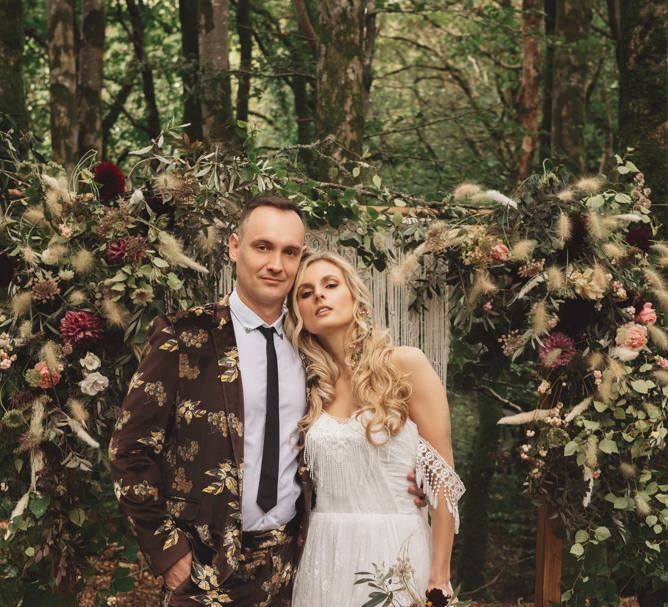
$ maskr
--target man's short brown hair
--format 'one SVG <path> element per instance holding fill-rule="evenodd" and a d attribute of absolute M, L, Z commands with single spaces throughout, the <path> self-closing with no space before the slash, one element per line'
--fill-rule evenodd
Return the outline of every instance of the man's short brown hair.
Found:
<path fill-rule="evenodd" d="M 251 199 L 246 203 L 241 212 L 236 232 L 241 233 L 243 227 L 249 216 L 255 209 L 262 207 L 272 207 L 281 210 L 294 212 L 298 215 L 302 222 L 304 222 L 303 212 L 297 203 L 292 200 L 286 198 L 278 195 L 268 194 L 262 194 Z"/>

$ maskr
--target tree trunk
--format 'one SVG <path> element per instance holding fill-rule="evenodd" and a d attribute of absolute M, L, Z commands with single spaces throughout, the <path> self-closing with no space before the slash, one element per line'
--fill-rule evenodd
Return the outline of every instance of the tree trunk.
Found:
<path fill-rule="evenodd" d="M 74 0 L 47 0 L 48 22 L 48 47 L 49 63 L 50 121 L 52 160 L 70 170 L 76 165 L 78 148 L 77 110 L 78 106 L 76 86 L 76 64 L 74 18 Z"/>
<path fill-rule="evenodd" d="M 199 0 L 200 16 L 199 39 L 201 74 L 201 93 L 204 130 L 204 139 L 212 147 L 234 148 L 238 144 L 232 110 L 230 73 L 229 72 L 229 0 Z"/>
<path fill-rule="evenodd" d="M 540 63 L 539 46 L 539 39 L 542 21 L 540 8 L 541 0 L 523 0 L 522 13 L 523 55 L 521 84 L 518 107 L 518 112 L 523 130 L 523 134 L 520 157 L 518 163 L 518 178 L 521 182 L 528 177 L 531 170 L 537 144 L 539 121 L 539 67 Z"/>
<path fill-rule="evenodd" d="M 0 4 L 0 55 L 3 59 L 0 63 L 0 113 L 8 116 L 11 120 L 11 124 L 2 124 L 2 128 L 13 126 L 24 132 L 28 129 L 28 119 L 23 82 L 23 53 L 24 43 L 23 4 L 22 0 L 3 0 Z"/>
<path fill-rule="evenodd" d="M 585 172 L 585 158 L 584 135 L 586 104 L 587 70 L 588 51 L 584 43 L 590 34 L 592 14 L 591 0 L 561 0 L 557 5 L 555 31 L 557 45 L 555 55 L 552 109 L 551 144 L 553 161 L 566 161 L 573 169 L 581 174 Z"/>
<path fill-rule="evenodd" d="M 237 120 L 246 122 L 248 118 L 250 87 L 251 78 L 250 71 L 252 67 L 252 29 L 249 0 L 239 0 L 237 6 L 237 16 L 236 21 L 240 47 L 240 66 L 238 82 L 236 116 Z"/>
<path fill-rule="evenodd" d="M 545 30 L 545 56 L 543 66 L 543 88 L 542 117 L 540 139 L 540 153 L 541 159 L 549 158 L 551 154 L 552 105 L 553 100 L 554 64 L 554 40 L 556 13 L 556 0 L 544 0 L 544 10 L 545 16 L 544 20 Z"/>
<path fill-rule="evenodd" d="M 184 122 L 190 124 L 185 130 L 191 140 L 203 140 L 202 121 L 202 112 L 199 91 L 199 44 L 198 40 L 199 22 L 199 8 L 198 3 L 192 0 L 179 0 L 179 14 L 182 36 L 182 53 L 184 65 L 182 72 L 182 78 L 184 90 Z"/>
<path fill-rule="evenodd" d="M 96 150 L 99 159 L 102 153 L 103 145 L 101 93 L 103 80 L 103 63 L 105 32 L 105 0 L 83 0 L 81 40 L 79 51 L 79 80 L 78 84 L 79 114 L 79 155 L 81 156 L 91 149 Z"/>
<path fill-rule="evenodd" d="M 620 2 L 618 54 L 619 60 L 619 149 L 621 154 L 629 146 L 636 150 L 633 160 L 645 175 L 646 181 L 652 190 L 651 199 L 654 205 L 666 205 L 668 201 L 668 154 L 666 150 L 668 142 L 668 99 L 666 95 L 668 84 L 665 67 L 665 60 L 667 52 L 666 31 L 668 24 L 668 5 L 658 0 L 642 2 Z M 653 210 L 664 226 L 668 224 L 668 206 L 655 206 Z"/>
<path fill-rule="evenodd" d="M 160 133 L 160 126 L 159 111 L 157 105 L 153 75 L 152 69 L 145 51 L 144 34 L 144 24 L 141 12 L 143 5 L 142 0 L 138 0 L 138 3 L 133 0 L 127 0 L 128 9 L 131 19 L 132 40 L 135 56 L 141 67 L 143 90 L 146 103 L 147 118 L 146 129 L 147 133 L 153 138 L 157 138 Z"/>
<path fill-rule="evenodd" d="M 462 507 L 462 525 L 458 540 L 461 551 L 459 560 L 457 577 L 464 591 L 472 591 L 485 585 L 484 570 L 486 558 L 488 537 L 490 485 L 495 469 L 496 455 L 499 433 L 497 422 L 500 417 L 499 406 L 478 395 L 479 425 L 474 444 L 472 459 L 466 481 L 466 490 Z"/>
<path fill-rule="evenodd" d="M 316 126 L 318 139 L 322 142 L 328 138 L 328 143 L 322 148 L 329 158 L 323 156 L 319 163 L 319 175 L 322 180 L 350 181 L 349 177 L 337 169 L 337 165 L 345 165 L 345 161 L 359 158 L 361 154 L 364 125 L 365 90 L 364 85 L 364 9 L 366 3 L 362 0 L 322 0 L 319 4 L 319 35 L 317 75 L 317 99 Z"/>

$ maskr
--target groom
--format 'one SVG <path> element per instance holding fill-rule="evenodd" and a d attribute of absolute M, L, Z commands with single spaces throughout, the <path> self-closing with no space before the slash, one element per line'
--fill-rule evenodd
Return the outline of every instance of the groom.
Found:
<path fill-rule="evenodd" d="M 304 248 L 305 225 L 298 205 L 278 196 L 264 196 L 253 199 L 243 210 L 237 231 L 229 239 L 230 258 L 236 265 L 236 288 L 220 303 L 194 307 L 185 312 L 158 317 L 153 324 L 145 355 L 132 379 L 109 448 L 114 488 L 121 507 L 134 529 L 154 574 L 164 576 L 163 607 L 192 606 L 289 607 L 299 545 L 303 544 L 312 494 L 307 474 L 299 468 L 299 451 L 294 440 L 298 422 L 306 410 L 304 369 L 283 330 L 284 302 L 294 280 Z M 409 492 L 421 495 L 414 485 Z"/>

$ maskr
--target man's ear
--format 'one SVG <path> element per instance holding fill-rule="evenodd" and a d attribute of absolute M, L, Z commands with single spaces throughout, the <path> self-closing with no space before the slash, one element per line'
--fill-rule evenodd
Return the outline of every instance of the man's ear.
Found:
<path fill-rule="evenodd" d="M 238 254 L 240 243 L 239 237 L 237 233 L 232 233 L 229 237 L 228 241 L 229 255 L 231 260 L 235 262 L 238 260 Z"/>

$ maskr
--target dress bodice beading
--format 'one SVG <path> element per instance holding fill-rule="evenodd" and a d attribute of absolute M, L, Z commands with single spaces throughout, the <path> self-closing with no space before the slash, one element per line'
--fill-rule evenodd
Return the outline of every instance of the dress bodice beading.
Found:
<path fill-rule="evenodd" d="M 415 513 L 418 509 L 407 489 L 407 476 L 415 467 L 418 481 L 423 487 L 431 506 L 436 508 L 440 500 L 444 500 L 455 521 L 456 529 L 459 521 L 457 503 L 465 489 L 456 472 L 427 441 L 420 436 L 416 425 L 409 419 L 397 435 L 382 443 L 383 433 L 373 435 L 379 445 L 368 442 L 363 421 L 357 416 L 341 420 L 324 412 L 308 430 L 305 441 L 305 460 L 316 486 L 317 494 L 316 511 L 334 513 Z"/>

